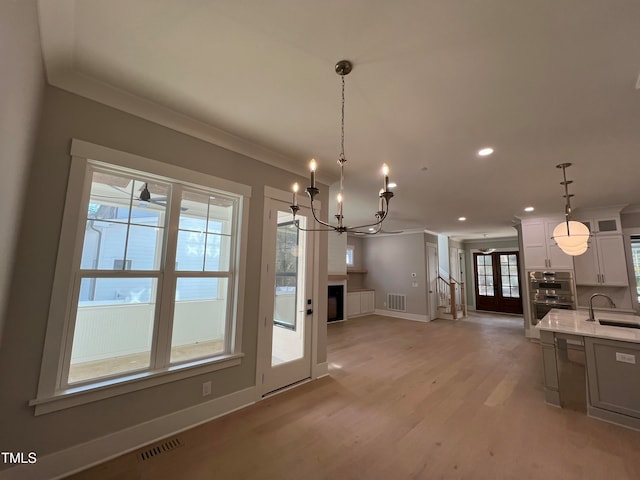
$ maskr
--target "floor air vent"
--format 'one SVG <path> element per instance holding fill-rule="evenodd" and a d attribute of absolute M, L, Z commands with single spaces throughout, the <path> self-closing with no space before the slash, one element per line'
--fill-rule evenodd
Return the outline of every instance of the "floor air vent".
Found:
<path fill-rule="evenodd" d="M 172 450 L 181 446 L 182 444 L 179 438 L 172 438 L 174 439 L 166 440 L 159 444 L 154 445 L 146 449 L 138 454 L 138 461 L 145 461 Z"/>
<path fill-rule="evenodd" d="M 387 300 L 387 306 L 388 310 L 400 311 L 405 312 L 406 310 L 406 295 L 400 294 L 396 294 L 388 293 Z"/>

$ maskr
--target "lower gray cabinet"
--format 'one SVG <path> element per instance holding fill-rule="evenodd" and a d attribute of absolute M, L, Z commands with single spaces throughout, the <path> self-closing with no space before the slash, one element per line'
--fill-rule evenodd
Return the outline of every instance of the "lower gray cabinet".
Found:
<path fill-rule="evenodd" d="M 587 360 L 587 370 L 590 400 L 592 406 L 640 419 L 640 344 L 589 337 L 585 337 L 585 348 Z"/>

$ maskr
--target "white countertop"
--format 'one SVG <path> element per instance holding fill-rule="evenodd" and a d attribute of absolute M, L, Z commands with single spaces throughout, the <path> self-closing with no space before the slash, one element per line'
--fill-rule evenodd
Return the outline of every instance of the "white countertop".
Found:
<path fill-rule="evenodd" d="M 624 322 L 640 322 L 640 317 L 635 315 L 598 311 L 595 312 L 596 322 L 587 321 L 589 311 L 556 309 L 551 309 L 535 327 L 540 330 L 585 336 L 640 343 L 640 329 L 601 325 L 596 321 L 600 318 Z"/>

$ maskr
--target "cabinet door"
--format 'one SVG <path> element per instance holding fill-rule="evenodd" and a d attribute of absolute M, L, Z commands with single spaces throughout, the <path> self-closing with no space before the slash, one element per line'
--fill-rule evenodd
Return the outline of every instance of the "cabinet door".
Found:
<path fill-rule="evenodd" d="M 592 238 L 589 247 L 585 253 L 581 255 L 573 257 L 573 260 L 575 272 L 575 279 L 576 285 L 600 285 L 598 262 L 596 240 Z"/>
<path fill-rule="evenodd" d="M 602 284 L 610 286 L 627 286 L 628 282 L 627 267 L 625 254 L 623 237 L 619 235 L 601 236 L 597 237 L 598 253 L 598 257 Z"/>
<path fill-rule="evenodd" d="M 591 405 L 597 407 L 640 419 L 640 382 L 629 380 L 640 378 L 640 348 L 638 344 L 597 338 L 585 337 L 585 346 L 587 365 L 587 371 Z"/>
<path fill-rule="evenodd" d="M 355 316 L 361 314 L 361 292 L 353 292 L 347 294 L 347 316 Z"/>
<path fill-rule="evenodd" d="M 544 269 L 548 268 L 547 263 L 547 246 L 545 230 L 545 226 L 543 222 L 533 222 L 522 224 L 522 234 L 524 253 L 524 264 L 526 269 Z"/>
<path fill-rule="evenodd" d="M 361 313 L 371 313 L 375 311 L 375 292 L 371 291 L 361 292 Z"/>
<path fill-rule="evenodd" d="M 594 224 L 596 228 L 596 232 L 599 234 L 605 234 L 622 233 L 621 228 L 620 222 L 619 218 L 598 218 L 594 220 Z"/>
<path fill-rule="evenodd" d="M 573 257 L 564 253 L 560 248 L 556 245 L 554 240 L 550 239 L 549 241 L 550 243 L 548 247 L 549 261 L 549 268 L 556 269 L 574 269 Z"/>

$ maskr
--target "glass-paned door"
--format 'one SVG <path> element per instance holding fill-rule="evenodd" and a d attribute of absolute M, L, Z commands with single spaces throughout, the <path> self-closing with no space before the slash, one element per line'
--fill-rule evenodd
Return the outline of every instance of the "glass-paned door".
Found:
<path fill-rule="evenodd" d="M 474 253 L 474 269 L 476 288 L 476 309 L 508 313 L 522 313 L 522 302 L 519 281 L 519 263 L 518 252 L 495 252 L 490 254 Z"/>
<path fill-rule="evenodd" d="M 265 255 L 268 259 L 263 273 L 261 309 L 264 323 L 261 338 L 263 343 L 260 369 L 262 373 L 259 379 L 262 385 L 262 393 L 265 394 L 310 377 L 311 373 L 311 330 L 313 305 L 311 293 L 312 287 L 313 233 L 299 230 L 296 224 L 305 229 L 309 224 L 308 209 L 302 207 L 294 220 L 287 203 L 269 198 L 266 205 L 268 223 L 265 227 Z"/>

